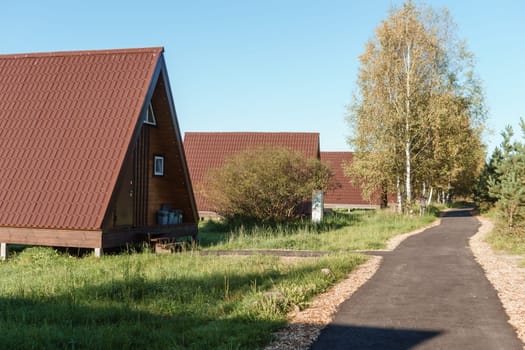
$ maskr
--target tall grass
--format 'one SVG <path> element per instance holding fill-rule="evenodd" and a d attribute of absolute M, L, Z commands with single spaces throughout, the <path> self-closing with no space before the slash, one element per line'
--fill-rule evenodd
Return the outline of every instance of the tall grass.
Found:
<path fill-rule="evenodd" d="M 509 253 L 514 254 L 525 255 L 525 235 L 509 234 L 505 233 L 501 228 L 495 230 L 488 235 L 487 240 L 496 249 L 505 251 Z"/>
<path fill-rule="evenodd" d="M 525 235 L 523 234 L 512 233 L 506 230 L 504 226 L 500 223 L 497 223 L 495 229 L 487 236 L 486 241 L 490 243 L 492 247 L 498 250 L 503 251 L 509 254 L 520 255 L 524 258 L 517 264 L 521 267 L 525 267 Z"/>
<path fill-rule="evenodd" d="M 495 229 L 487 236 L 486 241 L 491 244 L 493 248 L 511 254 L 522 255 L 524 258 L 519 264 L 520 267 L 525 267 L 525 233 L 524 235 L 522 230 L 520 233 L 507 229 L 505 225 L 505 221 L 498 214 L 497 210 L 493 209 L 483 215 L 495 222 Z"/>
<path fill-rule="evenodd" d="M 357 255 L 337 255 L 316 259 L 308 259 L 298 264 L 287 264 L 275 257 L 230 257 L 202 256 L 190 254 L 156 255 L 148 253 L 105 256 L 100 259 L 89 257 L 79 259 L 57 253 L 49 248 L 29 248 L 0 265 L 0 335 L 2 348 L 15 349 L 222 349 L 252 349 L 262 346 L 270 340 L 271 333 L 286 323 L 286 313 L 294 305 L 305 306 L 313 296 L 325 290 L 367 258 Z M 279 292 L 280 298 L 264 296 L 267 291 Z M 329 268 L 334 274 L 328 275 L 321 273 L 321 268 Z"/>
<path fill-rule="evenodd" d="M 221 224 L 216 222 L 212 222 L 202 228 L 200 234 L 202 245 L 208 249 L 289 249 L 335 251 L 347 251 L 380 249 L 385 247 L 387 241 L 395 235 L 413 230 L 435 220 L 435 216 L 430 215 L 409 217 L 386 211 L 355 211 L 348 213 L 336 213 L 328 216 L 322 225 L 307 223 L 300 225 L 295 224 L 291 226 L 284 224 L 261 226 L 254 225 L 246 226 L 231 226 L 227 223 Z"/>

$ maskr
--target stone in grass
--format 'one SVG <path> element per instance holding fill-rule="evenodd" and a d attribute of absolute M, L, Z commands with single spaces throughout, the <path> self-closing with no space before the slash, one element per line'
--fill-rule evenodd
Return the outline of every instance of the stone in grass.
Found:
<path fill-rule="evenodd" d="M 331 270 L 328 268 L 323 268 L 322 270 L 321 268 L 321 273 L 328 276 L 328 275 L 332 275 L 333 274 Z"/>
<path fill-rule="evenodd" d="M 295 304 L 293 304 L 291 309 L 288 314 L 288 317 L 293 317 L 297 315 L 301 310 L 299 306 Z"/>
<path fill-rule="evenodd" d="M 274 300 L 278 302 L 283 302 L 285 301 L 285 297 L 284 294 L 279 291 L 268 291 L 263 293 L 263 297 L 269 299 Z"/>

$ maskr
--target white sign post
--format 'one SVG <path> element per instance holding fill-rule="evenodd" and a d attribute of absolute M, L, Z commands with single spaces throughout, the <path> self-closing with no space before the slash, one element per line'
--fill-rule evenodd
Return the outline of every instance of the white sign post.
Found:
<path fill-rule="evenodd" d="M 7 258 L 8 252 L 7 247 L 7 243 L 3 242 L 0 242 L 0 261 L 6 260 Z"/>
<path fill-rule="evenodd" d="M 323 218 L 324 204 L 323 191 L 314 191 L 312 198 L 312 214 L 311 219 L 313 223 L 319 223 L 321 222 Z"/>

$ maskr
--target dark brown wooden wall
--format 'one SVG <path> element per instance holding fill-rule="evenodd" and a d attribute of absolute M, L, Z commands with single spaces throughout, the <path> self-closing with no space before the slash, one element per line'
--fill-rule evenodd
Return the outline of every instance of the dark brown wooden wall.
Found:
<path fill-rule="evenodd" d="M 194 217 L 190 197 L 193 195 L 189 193 L 183 166 L 184 163 L 180 156 L 181 153 L 178 145 L 174 126 L 173 126 L 169 103 L 165 91 L 165 84 L 161 75 L 159 79 L 152 98 L 152 103 L 157 123 L 157 126 L 150 126 L 150 141 L 148 166 L 150 173 L 150 177 L 148 185 L 149 192 L 148 205 L 148 224 L 156 224 L 156 212 L 160 209 L 162 204 L 167 204 L 173 209 L 181 209 L 183 212 L 183 221 L 186 223 L 195 223 L 197 218 Z M 164 177 L 153 176 L 153 160 L 155 155 L 162 155 L 165 159 Z"/>

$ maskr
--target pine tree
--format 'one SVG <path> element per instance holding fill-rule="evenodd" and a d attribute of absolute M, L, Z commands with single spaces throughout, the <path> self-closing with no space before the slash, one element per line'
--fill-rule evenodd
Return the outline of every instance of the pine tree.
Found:
<path fill-rule="evenodd" d="M 503 157 L 502 150 L 498 147 L 496 147 L 491 156 L 488 162 L 486 162 L 482 171 L 478 178 L 477 178 L 473 189 L 473 193 L 474 201 L 478 207 L 482 210 L 487 210 L 495 205 L 497 198 L 490 195 L 489 190 L 489 180 L 492 178 L 494 182 L 499 183 L 499 177 L 496 171 L 496 167 L 498 163 L 502 161 Z"/>
<path fill-rule="evenodd" d="M 497 206 L 509 229 L 511 229 L 515 232 L 522 232 L 521 228 L 523 228 L 525 219 L 525 144 L 521 142 L 512 142 L 513 130 L 509 125 L 502 134 L 503 138 L 502 149 L 503 151 L 502 160 L 497 163 L 496 168 L 496 172 L 497 178 L 491 178 L 489 181 L 489 194 L 497 199 Z M 525 123 L 522 118 L 520 124 L 523 136 L 525 139 Z"/>

